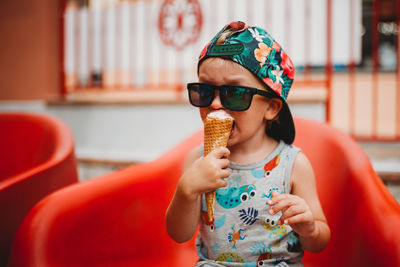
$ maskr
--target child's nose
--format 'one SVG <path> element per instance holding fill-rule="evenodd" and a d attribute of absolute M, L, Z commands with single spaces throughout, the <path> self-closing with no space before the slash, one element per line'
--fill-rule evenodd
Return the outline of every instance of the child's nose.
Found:
<path fill-rule="evenodd" d="M 217 90 L 215 90 L 215 96 L 210 106 L 213 109 L 219 109 L 223 108 L 220 97 L 219 91 Z"/>

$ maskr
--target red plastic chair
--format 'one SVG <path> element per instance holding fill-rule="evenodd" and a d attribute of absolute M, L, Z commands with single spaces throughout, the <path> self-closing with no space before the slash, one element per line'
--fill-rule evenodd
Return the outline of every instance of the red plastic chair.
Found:
<path fill-rule="evenodd" d="M 73 139 L 71 133 L 66 125 L 58 119 L 51 116 L 28 113 L 0 113 L 0 215 L 0 266 L 6 266 L 13 238 L 21 222 L 28 212 L 40 199 L 59 188 L 77 182 L 77 170 L 73 147 Z"/>
<path fill-rule="evenodd" d="M 176 244 L 168 236 L 165 229 L 165 212 L 181 173 L 184 159 L 190 150 L 202 142 L 202 133 L 199 132 L 154 162 L 137 165 L 99 178 L 65 188 L 48 196 L 32 209 L 21 225 L 14 241 L 8 267 L 21 266 L 117 266 L 193 266 L 197 258 L 192 241 L 185 244 Z M 373 170 L 366 155 L 357 144 L 344 134 L 326 125 L 302 119 L 296 119 L 297 134 L 296 145 L 300 146 L 310 159 L 317 175 L 317 184 L 322 204 L 332 229 L 332 239 L 327 249 L 319 254 L 306 254 L 304 261 L 306 266 L 400 266 L 400 207 L 376 175 Z"/>

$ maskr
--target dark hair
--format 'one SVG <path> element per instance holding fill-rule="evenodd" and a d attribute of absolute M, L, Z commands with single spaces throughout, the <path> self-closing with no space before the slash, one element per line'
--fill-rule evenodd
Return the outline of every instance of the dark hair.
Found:
<path fill-rule="evenodd" d="M 273 119 L 269 120 L 266 121 L 266 126 L 265 131 L 268 136 L 273 138 L 277 140 L 278 141 L 280 140 L 280 136 L 279 127 L 280 122 L 279 117 L 281 110 L 280 110 L 276 116 Z M 277 99 L 278 99 L 281 101 L 278 97 Z M 268 88 L 267 89 L 268 91 Z"/>
<path fill-rule="evenodd" d="M 281 139 L 280 136 L 279 127 L 278 127 L 280 123 L 279 118 L 279 112 L 273 120 L 267 120 L 266 125 L 265 131 L 268 136 L 278 141 Z"/>

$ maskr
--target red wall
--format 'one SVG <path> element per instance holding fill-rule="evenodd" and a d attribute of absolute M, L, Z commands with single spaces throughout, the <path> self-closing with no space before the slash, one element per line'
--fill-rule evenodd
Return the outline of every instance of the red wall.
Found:
<path fill-rule="evenodd" d="M 60 28 L 60 15 L 61 1 L 55 0 L 20 0 L 16 1 L 10 0 L 0 0 L 0 100 L 22 100 L 43 99 L 48 100 L 57 98 L 60 94 L 60 36 L 59 32 Z"/>

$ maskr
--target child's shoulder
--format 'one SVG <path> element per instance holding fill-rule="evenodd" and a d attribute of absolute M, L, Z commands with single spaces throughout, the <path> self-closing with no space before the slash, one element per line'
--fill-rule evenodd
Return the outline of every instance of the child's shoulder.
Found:
<path fill-rule="evenodd" d="M 310 180 L 313 181 L 315 180 L 314 172 L 311 163 L 307 157 L 303 152 L 299 151 L 296 156 L 294 160 L 294 161 L 291 174 L 291 184 L 295 184 L 309 182 Z"/>
<path fill-rule="evenodd" d="M 299 151 L 296 156 L 293 167 L 293 171 L 302 172 L 306 171 L 307 172 L 312 171 L 312 167 L 310 162 L 306 155 L 300 151 Z"/>

